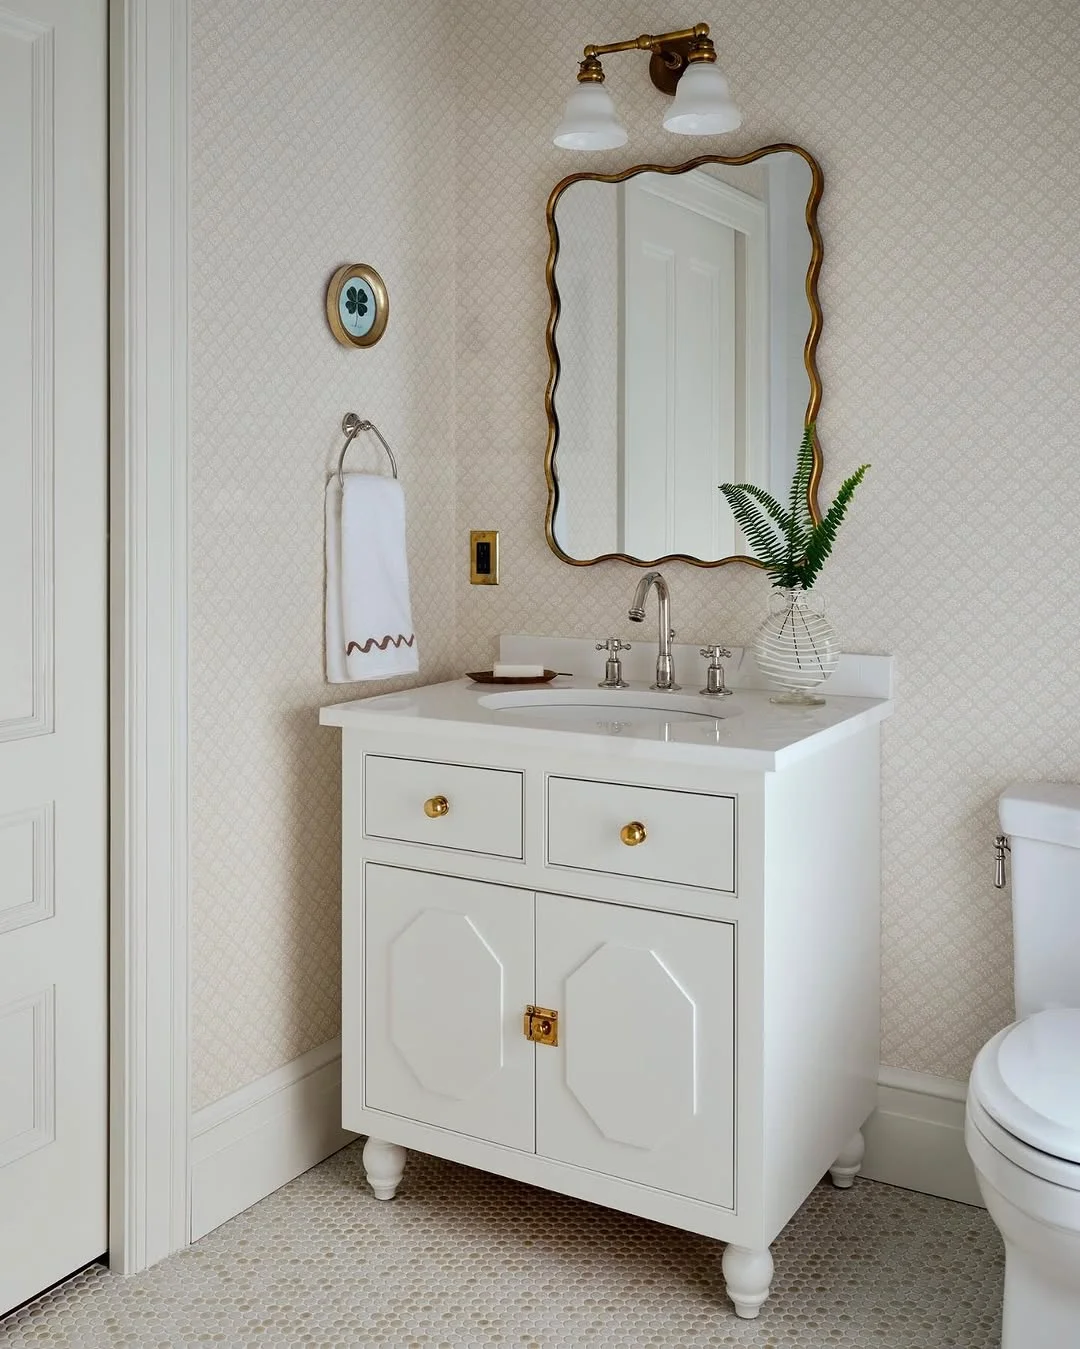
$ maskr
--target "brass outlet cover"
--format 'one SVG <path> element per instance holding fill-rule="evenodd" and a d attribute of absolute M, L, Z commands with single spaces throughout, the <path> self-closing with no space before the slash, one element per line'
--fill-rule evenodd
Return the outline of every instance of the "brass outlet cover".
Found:
<path fill-rule="evenodd" d="M 472 530 L 470 534 L 470 583 L 474 585 L 499 585 L 499 531 L 487 530 Z"/>

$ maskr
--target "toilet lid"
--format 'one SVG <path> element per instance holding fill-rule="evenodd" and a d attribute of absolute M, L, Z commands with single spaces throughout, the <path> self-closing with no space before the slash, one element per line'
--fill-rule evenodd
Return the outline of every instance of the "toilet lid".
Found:
<path fill-rule="evenodd" d="M 1080 1164 L 1080 1009 L 1054 1009 L 1037 1012 L 995 1036 L 980 1053 L 972 1070 L 971 1085 L 987 1112 L 1015 1137 L 1052 1156 Z"/>

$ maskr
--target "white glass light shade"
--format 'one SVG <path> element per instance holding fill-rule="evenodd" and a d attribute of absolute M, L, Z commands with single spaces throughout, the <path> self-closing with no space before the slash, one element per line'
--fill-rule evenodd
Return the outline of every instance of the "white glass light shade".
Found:
<path fill-rule="evenodd" d="M 558 147 L 577 150 L 599 150 L 616 148 L 625 144 L 628 138 L 626 131 L 618 121 L 612 99 L 601 83 L 592 81 L 578 84 L 567 101 L 562 121 L 557 128 L 553 140 Z"/>
<path fill-rule="evenodd" d="M 663 122 L 664 128 L 671 132 L 687 135 L 708 135 L 724 133 L 737 129 L 741 123 L 741 114 L 732 100 L 726 78 L 713 62 L 697 61 L 690 64 L 679 79 L 674 100 Z"/>

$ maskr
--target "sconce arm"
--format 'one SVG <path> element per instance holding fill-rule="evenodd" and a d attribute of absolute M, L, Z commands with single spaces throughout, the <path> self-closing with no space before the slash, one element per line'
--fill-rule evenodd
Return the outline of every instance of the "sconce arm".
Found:
<path fill-rule="evenodd" d="M 586 45 L 583 53 L 585 60 L 608 54 L 630 50 L 660 51 L 664 44 L 709 36 L 709 24 L 700 23 L 692 27 L 658 34 L 643 34 L 635 38 L 604 45 Z"/>

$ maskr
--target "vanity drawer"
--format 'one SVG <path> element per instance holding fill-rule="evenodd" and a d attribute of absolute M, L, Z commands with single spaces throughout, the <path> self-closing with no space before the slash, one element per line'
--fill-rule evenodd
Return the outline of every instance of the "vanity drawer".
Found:
<path fill-rule="evenodd" d="M 522 772 L 368 754 L 364 762 L 364 828 L 365 836 L 517 859 L 523 859 L 523 776 Z"/>
<path fill-rule="evenodd" d="M 736 845 L 735 797 L 558 777 L 548 778 L 548 864 L 616 874 L 731 893 L 736 891 L 735 849 Z M 644 838 L 634 826 L 644 826 Z"/>

